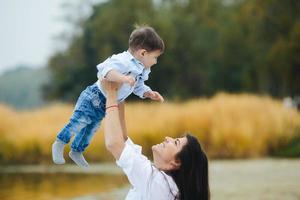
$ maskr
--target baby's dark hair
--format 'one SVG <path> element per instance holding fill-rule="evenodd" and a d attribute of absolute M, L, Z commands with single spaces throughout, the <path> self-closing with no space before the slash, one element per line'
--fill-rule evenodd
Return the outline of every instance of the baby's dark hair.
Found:
<path fill-rule="evenodd" d="M 129 40 L 129 48 L 134 51 L 138 50 L 139 49 L 144 49 L 150 52 L 153 51 L 159 50 L 162 52 L 164 52 L 165 46 L 163 41 L 161 38 L 152 27 L 144 25 L 142 26 L 136 26 L 135 30 L 131 33 Z"/>

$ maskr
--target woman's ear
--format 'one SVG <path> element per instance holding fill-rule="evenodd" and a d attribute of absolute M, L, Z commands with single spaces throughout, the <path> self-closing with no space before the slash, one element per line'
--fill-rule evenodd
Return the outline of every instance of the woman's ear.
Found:
<path fill-rule="evenodd" d="M 172 167 L 172 169 L 178 169 L 181 165 L 181 161 L 177 159 L 174 160 L 170 163 Z"/>

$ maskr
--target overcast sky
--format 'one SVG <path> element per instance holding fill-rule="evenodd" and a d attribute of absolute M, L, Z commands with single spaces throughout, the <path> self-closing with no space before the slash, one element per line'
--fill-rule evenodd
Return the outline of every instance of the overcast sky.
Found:
<path fill-rule="evenodd" d="M 1 0 L 0 5 L 0 73 L 8 69 L 12 69 L 18 65 L 29 65 L 35 67 L 46 65 L 45 64 L 48 58 L 55 48 L 54 42 L 53 38 L 64 30 L 62 17 L 63 17 L 61 5 L 62 1 L 60 0 Z"/>
<path fill-rule="evenodd" d="M 62 19 L 67 16 L 68 9 L 62 6 L 67 4 L 79 7 L 78 5 L 90 5 L 93 3 L 99 2 L 99 0 L 18 0 L 1 0 L 0 3 L 0 74 L 9 69 L 12 69 L 19 65 L 25 65 L 33 67 L 38 67 L 45 66 L 50 55 L 57 49 L 58 41 L 56 38 L 62 33 L 70 31 L 71 27 Z"/>

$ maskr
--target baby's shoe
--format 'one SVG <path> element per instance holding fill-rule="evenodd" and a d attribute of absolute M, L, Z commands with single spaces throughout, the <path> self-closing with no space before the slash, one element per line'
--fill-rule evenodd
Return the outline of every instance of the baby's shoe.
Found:
<path fill-rule="evenodd" d="M 85 168 L 89 167 L 89 165 L 87 161 L 85 159 L 82 153 L 83 152 L 79 152 L 73 151 L 71 150 L 69 153 L 69 157 L 79 166 L 83 168 Z"/>
<path fill-rule="evenodd" d="M 57 164 L 64 164 L 65 162 L 65 160 L 63 156 L 64 151 L 64 147 L 65 145 L 62 141 L 56 140 L 52 145 L 52 158 L 54 163 Z"/>

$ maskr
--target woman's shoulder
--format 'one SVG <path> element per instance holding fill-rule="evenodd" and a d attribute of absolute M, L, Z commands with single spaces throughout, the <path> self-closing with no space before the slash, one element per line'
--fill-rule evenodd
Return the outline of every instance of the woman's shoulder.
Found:
<path fill-rule="evenodd" d="M 121 154 L 119 159 L 115 162 L 122 168 L 130 168 L 130 169 L 142 167 L 145 168 L 146 166 L 149 168 L 151 164 L 150 160 L 145 156 L 142 153 L 142 148 L 141 146 L 134 143 L 133 142 L 130 138 L 128 138 L 125 143 L 125 146 Z"/>
<path fill-rule="evenodd" d="M 164 172 L 154 166 L 148 158 L 142 154 L 142 147 L 136 144 L 129 138 L 125 143 L 125 147 L 117 163 L 123 170 L 127 176 L 132 186 L 137 189 L 140 193 L 152 197 L 149 199 L 158 199 L 156 200 L 165 199 L 175 199 L 170 197 L 174 196 L 178 191 L 175 183 L 172 178 Z"/>
<path fill-rule="evenodd" d="M 156 174 L 151 180 L 147 193 L 147 199 L 166 200 L 173 200 L 176 196 L 178 192 L 177 186 L 171 177 L 158 170 Z"/>
<path fill-rule="evenodd" d="M 167 193 L 177 194 L 178 190 L 177 186 L 172 177 L 168 175 L 163 171 L 158 169 L 154 166 L 154 175 L 152 183 L 152 187 L 154 187 L 154 190 L 160 188 L 166 191 L 167 191 Z"/>

